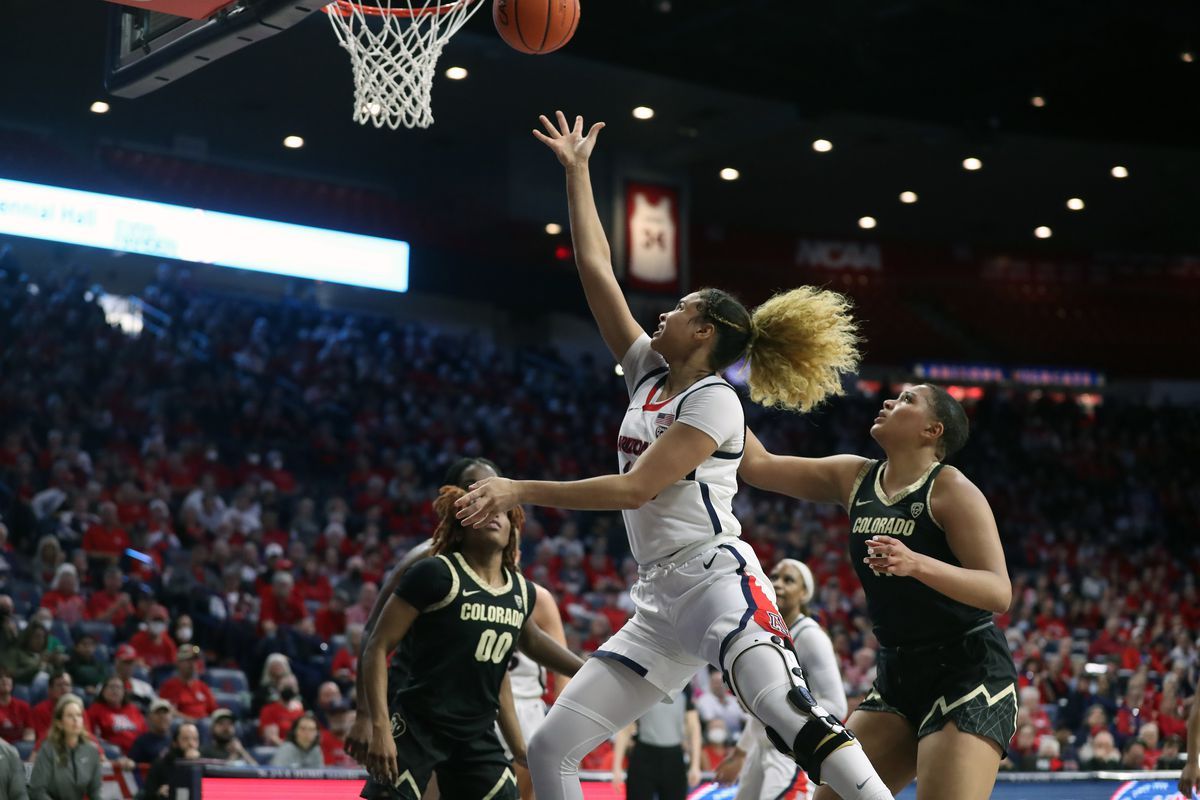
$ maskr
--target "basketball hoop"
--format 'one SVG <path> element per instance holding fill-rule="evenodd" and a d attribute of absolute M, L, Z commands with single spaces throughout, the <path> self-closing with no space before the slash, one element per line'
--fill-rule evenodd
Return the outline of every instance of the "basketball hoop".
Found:
<path fill-rule="evenodd" d="M 341 46 L 350 54 L 355 84 L 354 119 L 361 124 L 397 129 L 401 126 L 427 128 L 432 124 L 431 91 L 438 61 L 445 44 L 483 4 L 480 0 L 336 0 L 324 8 Z"/>

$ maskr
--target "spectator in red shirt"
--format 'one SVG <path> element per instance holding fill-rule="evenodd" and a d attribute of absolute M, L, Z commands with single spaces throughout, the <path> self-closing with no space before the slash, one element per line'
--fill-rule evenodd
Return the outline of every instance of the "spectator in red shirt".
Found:
<path fill-rule="evenodd" d="M 271 589 L 261 596 L 260 627 L 263 634 L 268 637 L 273 637 L 279 628 L 293 627 L 308 616 L 304 603 L 293 593 L 294 580 L 289 571 L 281 570 L 275 572 L 271 582 Z"/>
<path fill-rule="evenodd" d="M 299 578 L 296 582 L 294 592 L 304 602 L 317 602 L 323 604 L 328 604 L 333 595 L 333 590 L 328 577 L 320 571 L 320 562 L 316 554 L 305 557 L 303 570 Z"/>
<path fill-rule="evenodd" d="M 349 626 L 346 619 L 346 610 L 348 603 L 348 597 L 339 590 L 333 594 L 327 606 L 319 610 L 315 618 L 315 628 L 317 633 L 324 641 L 329 642 L 334 636 L 344 632 L 349 634 Z"/>
<path fill-rule="evenodd" d="M 47 697 L 32 708 L 32 725 L 34 729 L 36 740 L 40 742 L 49 730 L 53 719 L 53 713 L 58 699 L 70 692 L 73 686 L 71 675 L 65 671 L 57 671 L 51 675 L 48 685 Z"/>
<path fill-rule="evenodd" d="M 151 669 L 176 662 L 177 646 L 168 633 L 169 613 L 163 605 L 155 605 L 150 611 L 147 628 L 134 635 L 129 643 L 137 653 L 140 661 Z"/>
<path fill-rule="evenodd" d="M 119 747 L 123 753 L 128 753 L 137 737 L 146 731 L 146 722 L 140 710 L 127 696 L 122 680 L 114 675 L 107 679 L 99 696 L 87 711 L 87 726 L 99 739 L 109 742 Z"/>
<path fill-rule="evenodd" d="M 89 559 L 104 560 L 114 562 L 118 560 L 130 546 L 130 538 L 118 519 L 117 505 L 109 500 L 100 504 L 99 509 L 100 522 L 89 527 L 83 538 L 83 548 Z"/>
<path fill-rule="evenodd" d="M 351 708 L 349 700 L 344 700 L 335 708 L 330 709 L 327 713 L 328 727 L 321 730 L 320 744 L 324 758 L 325 766 L 339 768 L 356 768 L 358 763 L 345 752 L 345 739 L 355 719 L 355 713 Z"/>
<path fill-rule="evenodd" d="M 337 651 L 331 665 L 331 675 L 337 681 L 343 683 L 355 683 L 357 675 L 358 659 L 361 649 L 364 630 L 363 625 L 351 625 L 346 627 L 346 645 Z"/>
<path fill-rule="evenodd" d="M 78 572 L 73 564 L 65 563 L 58 567 L 50 590 L 41 596 L 41 606 L 48 608 L 57 620 L 69 625 L 74 625 L 83 620 L 86 614 L 86 600 L 79 592 Z"/>
<path fill-rule="evenodd" d="M 11 674 L 0 667 L 0 737 L 11 744 L 22 740 L 33 741 L 35 737 L 31 708 L 28 703 L 17 698 L 12 695 L 14 683 Z"/>
<path fill-rule="evenodd" d="M 127 592 L 122 591 L 123 574 L 117 566 L 110 566 L 104 571 L 103 588 L 93 593 L 87 602 L 86 617 L 91 620 L 108 622 L 118 628 L 124 624 L 133 608 L 132 600 Z"/>
<path fill-rule="evenodd" d="M 196 677 L 196 660 L 200 657 L 199 648 L 193 645 L 188 645 L 178 650 L 177 661 L 178 674 L 167 680 L 159 689 L 159 695 L 173 704 L 181 717 L 187 721 L 192 722 L 209 715 L 218 708 L 215 699 L 209 687 Z"/>
<path fill-rule="evenodd" d="M 304 714 L 305 710 L 299 694 L 298 681 L 293 674 L 281 680 L 279 699 L 269 703 L 263 707 L 259 717 L 259 734 L 264 744 L 272 746 L 280 746 L 283 742 L 286 732 L 290 731 L 293 722 Z"/>

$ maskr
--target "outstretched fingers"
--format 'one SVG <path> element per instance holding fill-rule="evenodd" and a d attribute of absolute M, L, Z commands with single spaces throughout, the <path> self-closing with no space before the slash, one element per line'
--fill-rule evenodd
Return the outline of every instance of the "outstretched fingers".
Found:
<path fill-rule="evenodd" d="M 564 136 L 569 134 L 571 130 L 564 113 L 560 110 L 556 111 L 556 116 L 560 133 Z"/>

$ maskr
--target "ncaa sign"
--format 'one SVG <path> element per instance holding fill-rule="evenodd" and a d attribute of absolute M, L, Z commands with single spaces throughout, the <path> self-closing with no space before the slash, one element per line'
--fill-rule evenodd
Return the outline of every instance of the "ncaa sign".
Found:
<path fill-rule="evenodd" d="M 832 270 L 859 270 L 882 271 L 882 251 L 879 245 L 871 243 L 828 241 L 799 240 L 795 255 L 795 265 Z"/>

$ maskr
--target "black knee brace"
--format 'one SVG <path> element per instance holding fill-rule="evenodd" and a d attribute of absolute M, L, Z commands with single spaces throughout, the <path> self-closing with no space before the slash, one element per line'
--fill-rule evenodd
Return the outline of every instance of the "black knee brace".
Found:
<path fill-rule="evenodd" d="M 838 749 L 855 741 L 855 736 L 832 715 L 824 714 L 820 716 L 813 716 L 800 730 L 792 743 L 788 743 L 771 728 L 766 726 L 767 736 L 777 750 L 795 760 L 816 784 L 821 784 L 820 771 L 824 760 Z M 788 698 L 797 708 L 807 713 L 811 707 L 820 712 L 806 688 L 796 687 L 789 693 Z"/>

